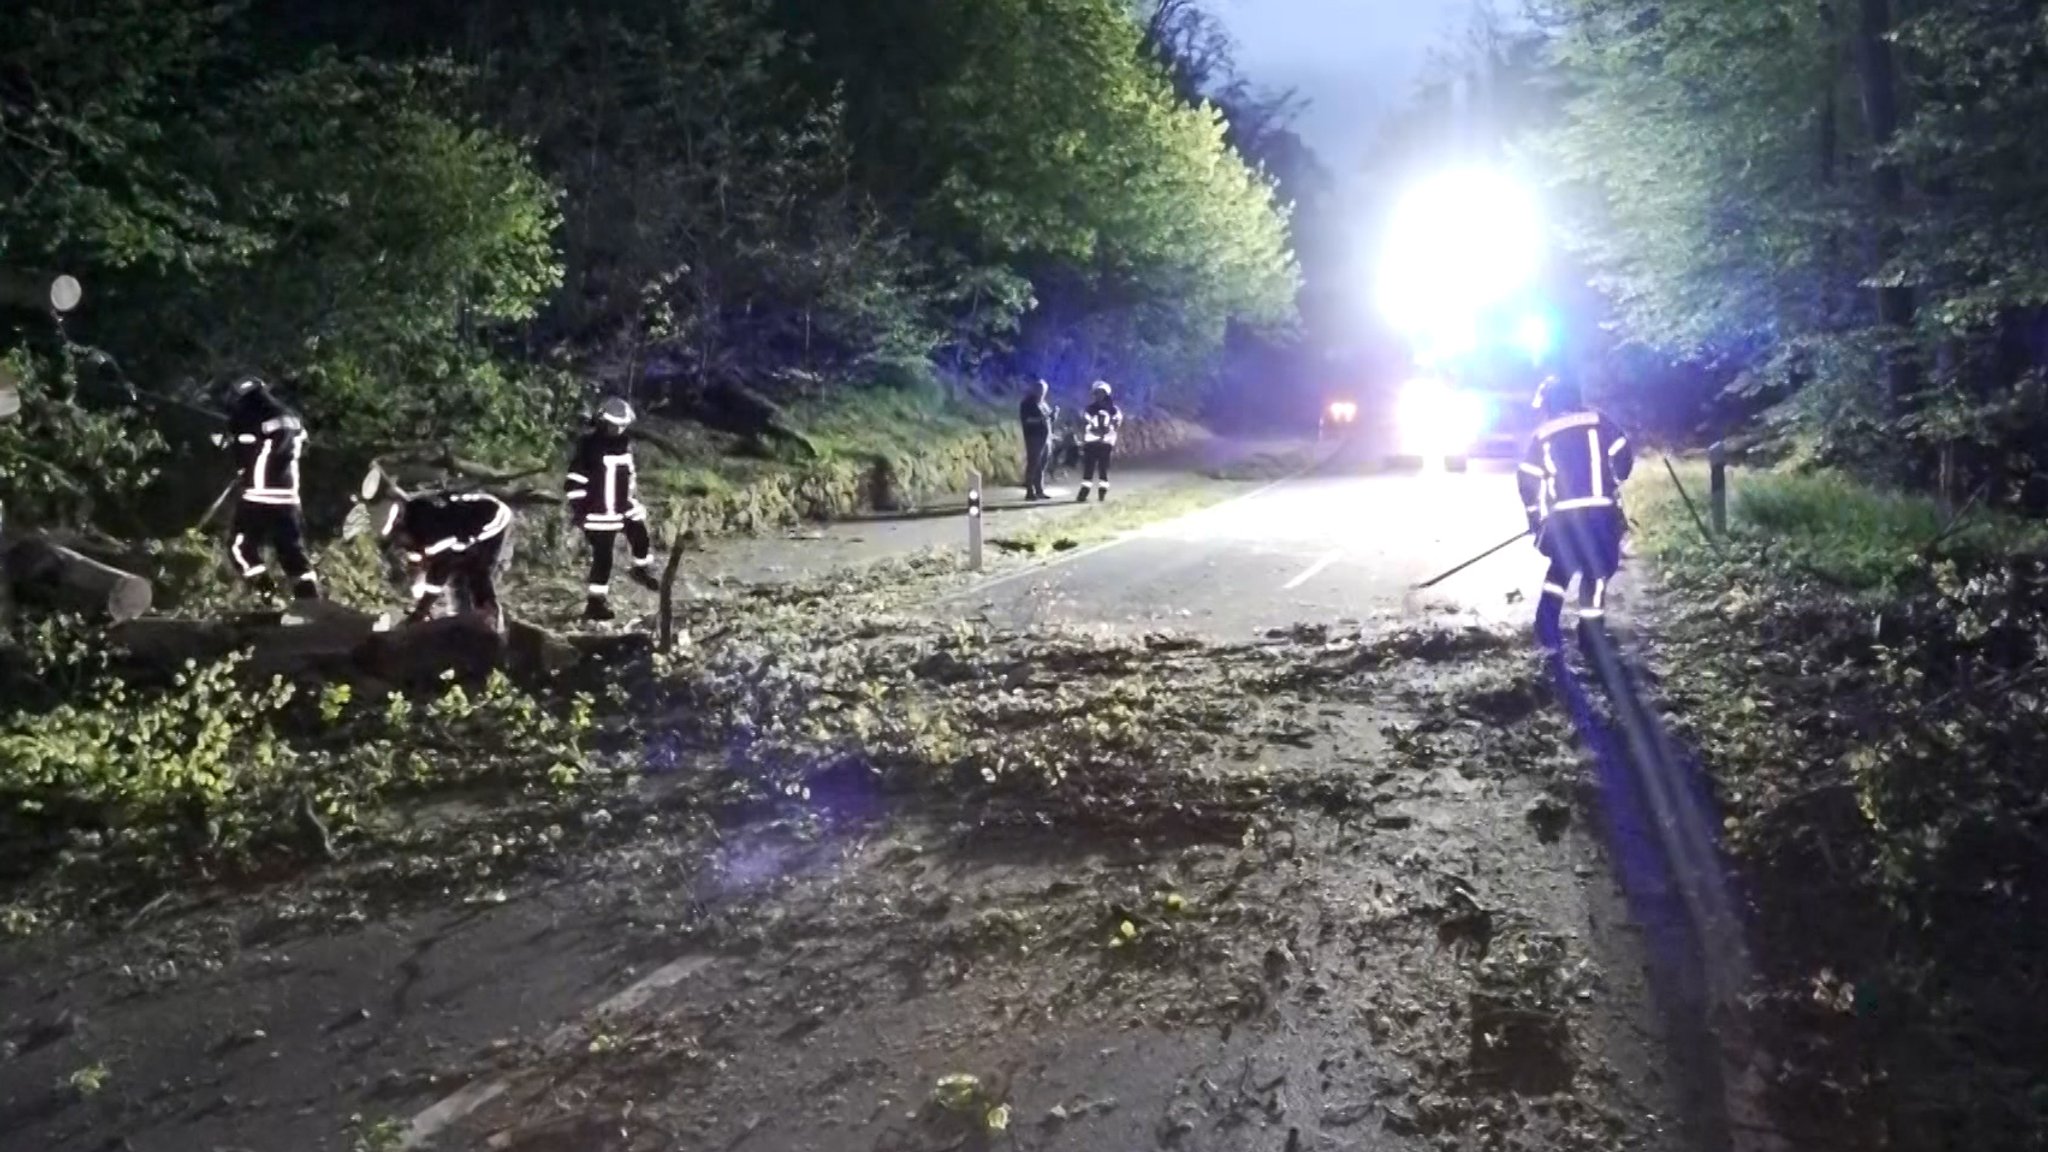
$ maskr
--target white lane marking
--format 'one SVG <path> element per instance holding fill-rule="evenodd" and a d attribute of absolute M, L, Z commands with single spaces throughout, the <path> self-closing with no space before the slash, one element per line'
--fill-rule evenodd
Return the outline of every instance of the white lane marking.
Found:
<path fill-rule="evenodd" d="M 1318 559 L 1309 567 L 1282 586 L 1284 591 L 1291 591 L 1306 583 L 1341 558 L 1342 552 L 1330 552 Z"/>
<path fill-rule="evenodd" d="M 633 1011 L 647 1002 L 657 992 L 673 986 L 710 966 L 713 961 L 712 956 L 696 954 L 682 957 L 665 965 L 592 1009 L 587 1016 L 600 1019 L 617 1016 Z M 560 1027 L 543 1042 L 543 1051 L 557 1055 L 582 1032 L 581 1021 L 574 1021 Z"/>
<path fill-rule="evenodd" d="M 503 1093 L 508 1086 L 504 1080 L 495 1079 L 475 1082 L 420 1113 L 413 1118 L 400 1145 L 402 1149 L 415 1149 L 423 1147 L 437 1135 Z"/>
<path fill-rule="evenodd" d="M 510 1083 L 504 1077 L 473 1082 L 414 1116 L 399 1147 L 408 1150 L 423 1148 L 436 1136 L 507 1091 Z M 655 993 L 675 985 L 710 966 L 715 957 L 692 953 L 662 966 L 587 1012 L 585 1018 L 606 1018 L 629 1012 L 645 1004 Z M 559 1026 L 541 1043 L 543 1053 L 559 1056 L 582 1033 L 582 1019 Z"/>
<path fill-rule="evenodd" d="M 932 603 L 938 604 L 985 593 L 1022 578 L 1046 572 L 1145 537 L 1160 525 L 1149 525 L 1119 535 L 1100 544 L 1066 553 L 1048 560 L 937 597 Z M 1180 520 L 1204 516 L 1250 501 L 1308 474 L 1334 456 L 1315 460 L 1296 472 L 1273 481 L 1251 492 L 1196 510 Z"/>

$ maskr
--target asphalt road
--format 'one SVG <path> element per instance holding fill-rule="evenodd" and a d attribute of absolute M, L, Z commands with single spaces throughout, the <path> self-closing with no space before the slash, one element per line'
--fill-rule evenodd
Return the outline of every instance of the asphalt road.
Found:
<path fill-rule="evenodd" d="M 962 548 L 966 542 L 966 491 L 937 496 L 913 512 L 852 518 L 831 524 L 808 525 L 762 537 L 714 540 L 690 561 L 686 573 L 696 581 L 768 584 L 814 579 L 840 569 L 926 551 Z M 1282 460 L 1312 452 L 1314 446 L 1291 440 L 1252 440 L 1222 437 L 1202 440 L 1162 457 L 1116 463 L 1113 494 L 1123 500 L 1209 483 L 1221 490 L 1256 489 L 1255 482 L 1211 480 L 1207 475 L 1255 459 Z M 1076 520 L 1092 514 L 1097 506 L 1074 503 L 1076 476 L 1070 473 L 1047 485 L 1053 500 L 1028 504 L 1014 486 L 992 485 L 984 492 L 985 530 L 992 541 L 1015 529 Z"/>
<path fill-rule="evenodd" d="M 124 1147 L 146 1152 L 207 1148 L 287 1148 L 342 1152 L 362 1145 L 348 1115 L 413 1117 L 458 1084 L 424 1072 L 495 1043 L 536 1039 L 669 969 L 675 957 L 645 948 L 624 926 L 647 914 L 646 897 L 625 881 L 561 883 L 501 906 L 428 909 L 307 936 L 278 917 L 172 932 L 93 956 L 31 947 L 0 964 L 0 1128 L 31 1148 Z M 1532 547 L 1520 542 L 1424 594 L 1410 586 L 1496 543 L 1522 526 L 1511 470 L 1479 464 L 1468 474 L 1374 472 L 1344 455 L 1317 472 L 1262 487 L 1201 512 L 976 584 L 935 607 L 1007 623 L 1189 631 L 1235 640 L 1272 627 L 1400 615 L 1461 614 L 1486 620 L 1526 620 L 1542 567 Z M 66 1078 L 99 1063 L 113 1068 L 111 1087 L 88 1108 L 72 1107 Z M 926 529 L 835 529 L 914 549 Z M 799 546 L 781 553 L 791 568 L 811 566 Z"/>
<path fill-rule="evenodd" d="M 1387 469 L 1349 453 L 1322 468 L 1176 520 L 1155 524 L 1116 541 L 1060 558 L 1044 567 L 996 577 L 951 601 L 994 622 L 1013 625 L 1058 624 L 1119 630 L 1174 629 L 1229 640 L 1292 624 L 1406 616 L 1460 616 L 1480 623 L 1518 622 L 1529 617 L 1545 565 L 1530 543 L 1522 540 L 1424 592 L 1414 586 L 1502 542 L 1525 526 L 1510 463 L 1475 462 L 1467 472 Z"/>

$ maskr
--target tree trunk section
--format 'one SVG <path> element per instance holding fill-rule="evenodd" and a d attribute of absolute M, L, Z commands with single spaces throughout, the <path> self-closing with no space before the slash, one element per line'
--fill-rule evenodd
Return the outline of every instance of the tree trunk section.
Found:
<path fill-rule="evenodd" d="M 1859 0 L 1859 22 L 1855 39 L 1858 72 L 1866 127 L 1874 150 L 1881 153 L 1895 140 L 1899 123 L 1898 83 L 1894 56 L 1887 38 L 1892 30 L 1891 0 Z M 1886 351 L 1887 401 L 1893 417 L 1905 414 L 1918 387 L 1918 367 L 1911 331 L 1915 317 L 1915 298 L 1911 285 L 1881 286 L 1875 291 L 1878 320 L 1891 344 Z M 1881 274 L 1898 254 L 1905 197 L 1905 177 L 1896 164 L 1880 159 L 1872 165 L 1872 181 L 1879 214 L 1872 235 L 1873 274 Z"/>
<path fill-rule="evenodd" d="M 1837 203 L 1837 176 L 1840 147 L 1840 86 L 1841 46 L 1836 34 L 1837 26 L 1835 11 L 1831 2 L 1820 5 L 1821 22 L 1826 30 L 1827 58 L 1825 85 L 1822 96 L 1817 138 L 1817 180 L 1825 206 L 1832 209 Z M 1836 291 L 1839 273 L 1843 266 L 1841 237 L 1838 229 L 1831 225 L 1826 228 L 1823 243 L 1823 264 L 1816 286 L 1819 321 L 1824 330 L 1833 331 L 1841 316 Z"/>
<path fill-rule="evenodd" d="M 258 681 L 278 677 L 431 689 L 447 672 L 469 681 L 499 670 L 520 679 L 537 679 L 572 669 L 587 655 L 577 643 L 523 621 L 509 619 L 502 635 L 478 615 L 460 614 L 378 632 L 376 618 L 346 606 L 322 601 L 295 606 L 286 613 L 255 613 L 205 620 L 150 618 L 129 621 L 109 633 L 115 648 L 138 669 L 170 674 L 190 660 L 206 665 L 238 652 L 251 653 L 244 672 Z"/>
<path fill-rule="evenodd" d="M 14 608 L 11 582 L 4 571 L 4 565 L 0 565 L 0 647 L 11 642 L 14 617 Z M 0 558 L 4 558 L 7 551 L 7 537 L 5 527 L 5 507 L 0 505 Z"/>
<path fill-rule="evenodd" d="M 24 603 L 38 603 L 118 623 L 131 621 L 145 614 L 152 604 L 153 590 L 149 580 L 93 559 L 38 536 L 26 536 L 9 544 L 4 551 L 4 571 L 15 598 Z"/>

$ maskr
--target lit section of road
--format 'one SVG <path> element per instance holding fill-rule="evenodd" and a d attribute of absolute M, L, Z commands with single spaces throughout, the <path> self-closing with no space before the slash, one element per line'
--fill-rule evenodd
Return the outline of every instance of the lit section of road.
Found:
<path fill-rule="evenodd" d="M 1453 612 L 1485 623 L 1517 622 L 1525 618 L 1544 565 L 1532 546 L 1511 547 L 1425 592 L 1412 586 L 1476 555 L 1522 527 L 1523 517 L 1511 470 L 1477 466 L 1471 472 L 1312 476 L 1286 482 L 1256 496 L 1148 527 L 1122 542 L 1042 572 L 1013 577 L 984 597 L 966 596 L 961 601 L 1003 624 L 1063 623 L 1137 629 L 1175 628 L 1237 639 L 1275 624 Z"/>

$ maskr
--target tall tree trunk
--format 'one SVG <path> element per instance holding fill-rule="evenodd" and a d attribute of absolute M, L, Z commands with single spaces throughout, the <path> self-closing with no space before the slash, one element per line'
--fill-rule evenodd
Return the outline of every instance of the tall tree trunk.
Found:
<path fill-rule="evenodd" d="M 1837 176 L 1840 146 L 1839 88 L 1840 84 L 1840 46 L 1836 36 L 1837 21 L 1833 3 L 1822 3 L 1819 10 L 1828 54 L 1816 142 L 1818 163 L 1816 177 L 1824 212 L 1831 212 L 1837 205 Z M 1823 262 L 1815 283 L 1819 325 L 1823 331 L 1832 331 L 1840 317 L 1835 288 L 1837 273 L 1841 266 L 1841 235 L 1831 221 L 1826 227 L 1822 246 Z"/>
<path fill-rule="evenodd" d="M 1859 0 L 1860 20 L 1855 36 L 1857 64 L 1866 128 L 1874 149 L 1882 154 L 1895 140 L 1899 124 L 1899 98 L 1896 68 L 1888 36 L 1892 28 L 1891 0 Z M 1875 295 L 1879 322 L 1891 344 L 1886 353 L 1887 401 L 1893 416 L 1904 414 L 1919 382 L 1918 362 L 1911 332 L 1915 317 L 1915 298 L 1911 285 L 1880 286 Z M 1881 154 L 1873 161 L 1872 178 L 1878 213 L 1872 236 L 1873 273 L 1880 272 L 1898 255 L 1905 197 L 1904 173 Z"/>

